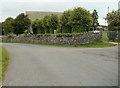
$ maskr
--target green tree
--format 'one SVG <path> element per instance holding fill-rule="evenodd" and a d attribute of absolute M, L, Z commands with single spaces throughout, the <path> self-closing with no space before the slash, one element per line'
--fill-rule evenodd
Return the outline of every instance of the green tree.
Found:
<path fill-rule="evenodd" d="M 91 26 L 93 21 L 92 16 L 92 14 L 88 11 L 86 9 L 82 8 L 78 7 L 80 8 L 75 8 L 72 12 L 72 13 L 70 17 L 70 23 L 72 26 L 72 32 L 77 33 L 86 31 L 90 31 L 89 30 Z"/>
<path fill-rule="evenodd" d="M 48 20 L 50 16 L 48 15 L 44 17 L 43 20 L 43 26 L 45 30 L 45 34 L 49 34 L 50 33 L 50 29 L 48 25 Z"/>
<path fill-rule="evenodd" d="M 51 14 L 48 19 L 48 21 L 47 25 L 48 25 L 50 29 L 50 33 L 53 34 L 54 34 L 54 30 L 57 30 L 58 24 L 59 23 L 58 20 L 58 16 L 55 14 Z"/>
<path fill-rule="evenodd" d="M 13 18 L 9 17 L 2 23 L 2 24 L 5 36 L 6 35 L 7 35 L 14 32 L 13 31 L 14 28 L 12 24 L 14 20 Z"/>
<path fill-rule="evenodd" d="M 32 23 L 33 33 L 36 34 L 44 34 L 45 33 L 43 25 L 43 20 L 41 19 L 37 19 Z"/>
<path fill-rule="evenodd" d="M 32 22 L 31 26 L 33 31 L 33 34 L 38 34 L 37 24 L 38 20 L 37 18 L 36 20 Z"/>
<path fill-rule="evenodd" d="M 30 26 L 31 22 L 27 15 L 26 15 L 23 13 L 22 13 L 18 15 L 15 19 L 13 23 L 14 28 L 14 32 L 16 35 L 23 34 L 25 31 L 26 29 L 27 31 Z"/>
<path fill-rule="evenodd" d="M 120 29 L 117 28 L 120 28 L 120 13 L 119 12 L 120 10 L 115 10 L 117 11 L 113 11 L 107 14 L 105 18 L 106 22 L 107 20 L 108 25 L 108 29 L 112 31 L 120 30 Z"/>
<path fill-rule="evenodd" d="M 72 32 L 72 28 L 70 23 L 70 19 L 72 11 L 70 10 L 66 11 L 64 11 L 64 13 L 60 16 L 60 20 L 61 32 L 64 33 L 71 33 Z"/>
<path fill-rule="evenodd" d="M 98 14 L 96 10 L 94 10 L 92 14 L 93 20 L 93 27 L 95 31 L 97 27 L 98 26 L 99 26 L 98 18 L 99 18 Z"/>

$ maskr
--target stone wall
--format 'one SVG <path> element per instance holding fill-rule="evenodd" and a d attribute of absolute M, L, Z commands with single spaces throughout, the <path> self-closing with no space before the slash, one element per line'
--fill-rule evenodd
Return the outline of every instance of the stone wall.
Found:
<path fill-rule="evenodd" d="M 8 41 L 23 42 L 27 42 L 42 43 L 49 43 L 64 44 L 81 44 L 94 42 L 96 40 L 101 40 L 101 33 L 85 32 L 87 33 L 78 34 L 74 34 L 71 36 L 66 37 L 64 36 L 50 35 L 38 35 L 34 36 L 36 35 L 24 36 L 12 36 L 4 37 L 3 36 L 2 41 Z"/>

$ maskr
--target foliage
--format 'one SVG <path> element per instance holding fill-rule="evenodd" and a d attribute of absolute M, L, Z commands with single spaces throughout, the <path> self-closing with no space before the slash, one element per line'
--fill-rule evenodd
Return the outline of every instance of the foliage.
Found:
<path fill-rule="evenodd" d="M 72 28 L 70 24 L 70 19 L 72 11 L 71 10 L 67 10 L 69 11 L 65 11 L 61 16 L 60 19 L 61 33 L 71 33 L 72 32 Z"/>
<path fill-rule="evenodd" d="M 59 37 L 69 37 L 82 35 L 85 33 L 82 32 L 80 33 L 57 33 L 56 36 Z"/>
<path fill-rule="evenodd" d="M 36 36 L 38 37 L 43 36 L 50 36 L 55 34 L 37 34 Z"/>
<path fill-rule="evenodd" d="M 102 40 L 104 41 L 108 41 L 108 36 L 107 33 L 108 35 L 107 31 L 102 31 Z"/>
<path fill-rule="evenodd" d="M 117 31 L 118 30 L 118 26 L 108 25 L 108 30 L 111 31 Z"/>
<path fill-rule="evenodd" d="M 98 19 L 99 18 L 98 14 L 96 10 L 94 10 L 92 14 L 93 20 L 93 27 L 95 31 L 96 29 L 96 27 L 99 26 Z"/>
<path fill-rule="evenodd" d="M 90 12 L 83 8 L 79 8 L 81 7 L 73 9 L 70 19 L 70 23 L 72 27 L 72 31 L 73 33 L 77 33 L 86 31 L 90 31 L 89 30 L 92 24 L 92 16 Z"/>
<path fill-rule="evenodd" d="M 25 15 L 22 13 L 17 16 L 14 20 L 12 23 L 11 21 L 11 23 L 13 27 L 13 33 L 17 35 L 23 34 L 24 33 L 28 30 L 29 32 L 30 28 L 30 24 L 31 25 L 33 29 L 33 33 L 36 34 L 54 34 L 55 30 L 58 33 L 76 33 L 85 32 L 90 30 L 90 28 L 92 28 L 93 21 L 92 14 L 87 10 L 83 8 L 79 8 L 81 7 L 77 8 L 74 8 L 76 9 L 64 11 L 62 15 L 59 17 L 55 14 L 47 15 L 42 19 L 38 19 L 34 20 L 31 24 L 31 22 L 27 15 Z"/>
<path fill-rule="evenodd" d="M 117 35 L 116 31 L 110 31 L 109 30 L 108 35 L 109 40 L 115 41 L 115 40 L 117 36 Z"/>
<path fill-rule="evenodd" d="M 38 18 L 37 20 L 36 18 L 36 20 L 32 22 L 31 26 L 33 31 L 33 34 L 38 34 L 37 23 Z"/>
<path fill-rule="evenodd" d="M 2 24 L 4 31 L 5 36 L 6 35 L 12 33 L 13 33 L 13 27 L 12 22 L 13 24 L 14 19 L 10 17 L 8 17 Z"/>
<path fill-rule="evenodd" d="M 32 26 L 34 35 L 35 34 L 39 34 L 37 33 L 41 34 L 44 34 L 45 33 L 43 25 L 43 20 L 41 19 L 35 19 L 37 20 L 33 21 Z"/>
<path fill-rule="evenodd" d="M 58 33 L 77 33 L 86 31 L 90 31 L 89 30 L 92 24 L 92 19 L 93 21 L 92 16 L 92 14 L 90 12 L 83 8 L 74 8 L 76 9 L 65 11 L 64 12 L 59 18 L 56 14 L 54 14 L 48 15 L 43 18 L 43 27 L 45 31 L 45 34 L 50 34 L 48 33 L 53 34 L 54 34 L 55 29 L 57 32 Z M 36 31 L 39 29 L 35 26 L 36 22 L 33 22 L 32 25 L 33 29 Z M 38 33 L 37 31 L 36 34 Z"/>
<path fill-rule="evenodd" d="M 118 30 L 118 26 L 120 29 L 120 13 L 119 12 L 120 10 L 115 10 L 117 11 L 113 11 L 107 14 L 105 18 L 106 22 L 107 20 L 108 25 L 108 29 L 112 31 L 119 30 L 120 30 L 119 28 Z"/>
<path fill-rule="evenodd" d="M 22 13 L 18 15 L 15 19 L 13 23 L 14 29 L 14 33 L 18 35 L 21 34 L 23 34 L 25 30 L 28 30 L 30 26 L 31 22 L 27 15 L 24 15 L 24 13 Z"/>
<path fill-rule="evenodd" d="M 50 29 L 50 33 L 53 34 L 54 34 L 54 30 L 57 30 L 58 24 L 58 16 L 55 14 L 51 14 L 48 19 L 47 25 L 48 25 Z"/>
<path fill-rule="evenodd" d="M 45 34 L 49 34 L 50 33 L 50 29 L 48 25 L 48 20 L 50 16 L 48 15 L 46 15 L 43 19 L 43 26 L 45 30 Z"/>
<path fill-rule="evenodd" d="M 35 43 L 21 42 L 13 42 L 9 41 L 4 43 L 19 43 L 32 44 L 39 45 L 43 45 L 56 46 L 61 46 L 74 47 L 97 47 L 95 48 L 104 47 L 109 47 L 116 46 L 118 44 L 105 43 L 101 41 L 96 41 L 92 43 L 82 44 L 60 44 L 46 43 Z"/>
<path fill-rule="evenodd" d="M 72 37 L 72 34 L 70 33 L 61 33 L 63 34 L 59 33 L 55 35 L 58 37 Z"/>

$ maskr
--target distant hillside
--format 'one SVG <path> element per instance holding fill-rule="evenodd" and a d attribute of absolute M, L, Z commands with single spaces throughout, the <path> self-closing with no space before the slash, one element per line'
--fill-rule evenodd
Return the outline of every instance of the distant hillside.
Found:
<path fill-rule="evenodd" d="M 61 12 L 47 12 L 35 11 L 26 11 L 26 15 L 28 15 L 28 17 L 32 20 L 44 18 L 44 16 L 52 14 L 55 14 L 59 16 L 63 13 Z"/>

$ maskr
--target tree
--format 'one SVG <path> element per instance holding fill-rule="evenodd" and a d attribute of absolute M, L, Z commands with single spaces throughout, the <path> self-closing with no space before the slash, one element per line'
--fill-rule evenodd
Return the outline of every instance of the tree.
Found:
<path fill-rule="evenodd" d="M 96 10 L 94 10 L 92 14 L 93 20 L 93 27 L 95 31 L 96 29 L 96 27 L 99 26 L 98 18 L 99 18 L 98 14 Z"/>
<path fill-rule="evenodd" d="M 57 30 L 58 24 L 58 16 L 55 14 L 51 14 L 48 19 L 48 21 L 47 25 L 48 25 L 50 29 L 50 33 L 53 34 L 54 34 L 54 30 Z"/>
<path fill-rule="evenodd" d="M 43 20 L 41 19 L 37 19 L 32 23 L 33 33 L 36 34 L 44 34 L 45 33 L 43 25 Z"/>
<path fill-rule="evenodd" d="M 33 34 L 38 34 L 37 23 L 38 18 L 37 20 L 36 18 L 35 22 L 34 20 L 31 25 L 33 30 Z"/>
<path fill-rule="evenodd" d="M 69 11 L 65 11 L 60 17 L 60 21 L 61 31 L 63 33 L 71 33 L 72 32 L 72 28 L 70 23 L 70 19 L 72 11 L 71 10 L 67 10 Z"/>
<path fill-rule="evenodd" d="M 119 12 L 120 10 L 115 10 L 117 11 L 113 11 L 107 14 L 105 18 L 106 22 L 107 20 L 108 25 L 108 29 L 112 31 L 116 30 L 114 31 L 119 30 L 120 30 L 120 29 L 117 28 L 120 26 L 120 13 Z"/>
<path fill-rule="evenodd" d="M 89 31 L 89 30 L 91 26 L 93 21 L 92 16 L 92 14 L 88 11 L 86 9 L 82 8 L 78 7 L 80 8 L 77 8 L 73 9 L 73 10 L 70 17 L 70 23 L 72 26 L 72 32 L 79 33 L 80 32 Z"/>
<path fill-rule="evenodd" d="M 2 30 L 3 32 L 2 27 L 2 23 L 0 21 L 0 35 L 2 35 Z"/>
<path fill-rule="evenodd" d="M 26 15 L 23 13 L 22 13 L 18 15 L 15 19 L 13 23 L 14 29 L 14 33 L 18 35 L 21 34 L 23 34 L 25 31 L 26 30 L 30 27 L 31 22 L 27 15 Z"/>
<path fill-rule="evenodd" d="M 14 28 L 12 24 L 14 20 L 13 18 L 9 17 L 2 23 L 2 24 L 5 36 L 6 35 L 7 35 L 14 32 L 13 31 Z"/>
<path fill-rule="evenodd" d="M 43 26 L 45 30 L 45 34 L 49 34 L 50 33 L 50 29 L 48 25 L 48 20 L 50 16 L 48 15 L 44 17 L 43 20 Z"/>

